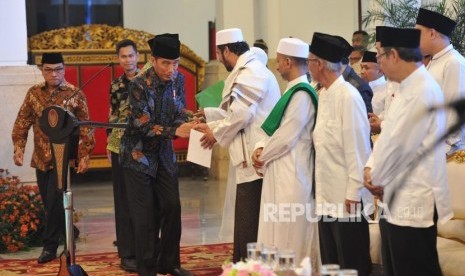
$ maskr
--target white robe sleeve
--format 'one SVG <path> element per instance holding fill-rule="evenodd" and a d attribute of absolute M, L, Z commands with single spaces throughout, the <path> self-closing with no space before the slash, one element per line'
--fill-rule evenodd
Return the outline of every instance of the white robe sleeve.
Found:
<path fill-rule="evenodd" d="M 228 114 L 224 119 L 212 122 L 208 124 L 212 131 L 215 138 L 220 146 L 224 147 L 228 146 L 239 132 L 239 131 L 247 126 L 255 113 L 256 107 L 255 103 L 249 106 L 245 104 L 241 101 L 235 99 L 230 105 Z"/>
<path fill-rule="evenodd" d="M 383 130 L 375 144 L 372 155 L 370 159 L 372 183 L 375 185 L 385 186 L 389 184 L 398 176 L 406 172 L 406 169 L 417 156 L 416 152 L 423 142 L 430 125 L 433 123 L 431 114 L 420 116 L 416 116 L 411 114 L 424 114 L 428 106 L 425 100 L 418 97 L 412 97 L 399 109 L 393 110 L 404 116 L 397 116 L 396 122 L 388 121 L 384 121 Z"/>
<path fill-rule="evenodd" d="M 465 97 L 465 68 L 459 61 L 455 60 L 451 60 L 444 69 L 443 76 L 443 81 L 441 87 L 444 93 L 445 103 L 447 103 L 461 99 Z M 451 109 L 447 109 L 446 114 L 447 130 L 456 123 L 458 118 L 455 110 Z M 446 140 L 448 147 L 452 146 L 461 140 L 464 129 L 448 136 Z"/>
<path fill-rule="evenodd" d="M 303 91 L 298 91 L 291 99 L 279 127 L 266 143 L 260 156 L 260 160 L 265 162 L 265 166 L 268 163 L 285 155 L 293 148 L 294 148 L 305 127 L 309 122 L 313 125 L 315 117 L 315 110 L 309 95 Z"/>
<path fill-rule="evenodd" d="M 204 110 L 205 117 L 207 122 L 210 122 L 225 119 L 223 118 L 227 117 L 227 111 L 224 110 L 220 108 L 205 107 Z"/>
<path fill-rule="evenodd" d="M 345 95 L 342 106 L 342 126 L 343 152 L 346 164 L 348 181 L 346 193 L 346 199 L 354 201 L 361 201 L 361 191 L 364 187 L 363 182 L 363 170 L 370 153 L 370 128 L 364 104 L 362 100 L 358 100 L 352 95 Z"/>

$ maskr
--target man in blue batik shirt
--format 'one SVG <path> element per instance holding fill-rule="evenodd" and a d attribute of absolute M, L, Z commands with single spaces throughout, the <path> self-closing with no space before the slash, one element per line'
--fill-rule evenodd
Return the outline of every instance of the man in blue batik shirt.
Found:
<path fill-rule="evenodd" d="M 180 42 L 177 34 L 163 34 L 155 36 L 150 42 L 152 53 L 150 60 L 153 66 L 132 80 L 129 86 L 129 93 L 130 115 L 127 128 L 121 140 L 120 160 L 123 167 L 127 187 L 130 211 L 134 226 L 137 268 L 139 275 L 171 274 L 176 276 L 192 274 L 180 267 L 181 208 L 180 203 L 176 158 L 171 140 L 177 137 L 188 137 L 192 124 L 187 123 L 187 114 L 183 112 L 185 100 L 184 91 L 184 76 L 177 71 L 180 54 Z"/>

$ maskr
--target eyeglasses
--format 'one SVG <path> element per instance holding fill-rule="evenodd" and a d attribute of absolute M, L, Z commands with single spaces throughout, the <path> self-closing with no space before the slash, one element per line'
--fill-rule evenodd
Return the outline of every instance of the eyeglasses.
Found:
<path fill-rule="evenodd" d="M 316 58 L 308 58 L 308 61 L 311 62 L 318 61 L 318 59 Z"/>
<path fill-rule="evenodd" d="M 48 74 L 56 73 L 58 74 L 63 73 L 64 69 L 64 67 L 58 67 L 56 68 L 44 68 L 43 71 Z"/>

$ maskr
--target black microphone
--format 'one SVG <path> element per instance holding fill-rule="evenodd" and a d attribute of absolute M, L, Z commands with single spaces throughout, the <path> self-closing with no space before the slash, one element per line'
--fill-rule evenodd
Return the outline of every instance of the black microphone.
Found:
<path fill-rule="evenodd" d="M 422 153 L 413 160 L 411 164 L 409 164 L 405 173 L 402 177 L 402 181 L 399 182 L 398 187 L 399 187 L 405 183 L 410 174 L 413 170 L 425 156 L 432 152 L 436 147 L 445 141 L 448 136 L 460 130 L 465 123 L 465 99 L 461 99 L 444 104 L 430 107 L 427 112 L 434 112 L 438 110 L 447 109 L 454 109 L 458 116 L 457 121 L 447 129 L 444 134 L 440 137 Z M 389 207 L 395 199 L 397 191 L 397 189 L 395 189 L 390 198 L 386 198 L 385 201 Z"/>
<path fill-rule="evenodd" d="M 445 109 L 450 108 L 448 109 L 453 109 L 459 114 L 465 113 L 465 98 L 464 98 L 462 99 L 461 99 L 447 103 L 440 105 L 432 106 L 427 110 L 430 112 L 437 111 L 435 110 L 441 109 Z"/>

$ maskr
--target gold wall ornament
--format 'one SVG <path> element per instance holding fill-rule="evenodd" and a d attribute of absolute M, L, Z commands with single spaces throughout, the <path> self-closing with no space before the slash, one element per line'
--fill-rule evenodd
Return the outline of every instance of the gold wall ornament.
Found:
<path fill-rule="evenodd" d="M 140 62 L 144 63 L 149 61 L 150 51 L 147 41 L 155 36 L 150 33 L 132 29 L 128 29 L 118 26 L 111 26 L 103 24 L 92 24 L 88 25 L 75 26 L 47 31 L 33 36 L 28 39 L 28 44 L 29 50 L 33 55 L 33 63 L 40 64 L 41 58 L 41 54 L 45 52 L 54 52 L 58 51 L 62 53 L 66 64 L 99 64 L 113 62 L 117 63 L 117 58 L 114 52 L 116 44 L 123 39 L 130 39 L 135 42 L 141 55 Z M 200 91 L 204 82 L 205 72 L 205 61 L 187 46 L 181 43 L 180 51 L 181 55 L 180 65 L 184 67 L 196 75 L 197 79 L 196 90 Z"/>
<path fill-rule="evenodd" d="M 126 29 L 119 26 L 111 26 L 103 24 L 92 24 L 90 25 L 72 26 L 70 27 L 57 29 L 40 33 L 29 38 L 29 50 L 49 50 L 54 49 L 61 50 L 70 49 L 68 50 L 99 49 L 106 49 L 114 51 L 117 42 L 123 39 L 132 39 L 140 50 L 149 49 L 146 41 L 155 36 L 147 32 L 130 29 Z"/>
<path fill-rule="evenodd" d="M 453 154 L 447 157 L 447 162 L 454 162 L 460 164 L 465 163 L 465 150 L 461 150 L 461 151 L 454 152 Z"/>

